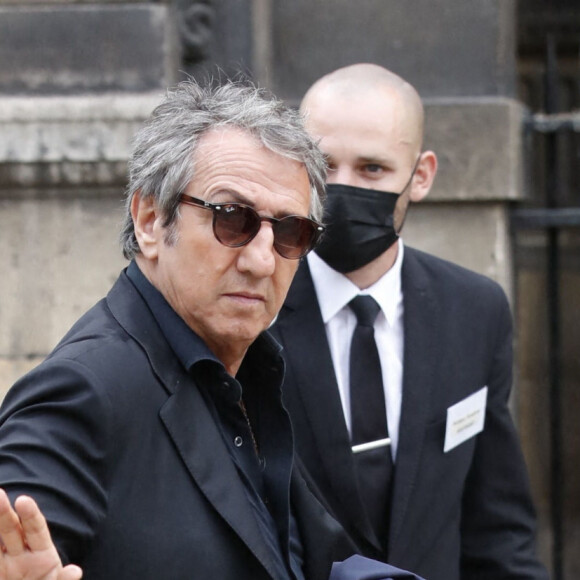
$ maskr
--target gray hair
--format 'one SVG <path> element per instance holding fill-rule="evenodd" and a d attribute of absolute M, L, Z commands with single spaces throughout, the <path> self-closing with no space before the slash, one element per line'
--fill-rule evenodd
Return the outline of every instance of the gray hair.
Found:
<path fill-rule="evenodd" d="M 137 192 L 144 198 L 153 196 L 164 218 L 168 243 L 174 241 L 175 225 L 178 215 L 179 196 L 194 178 L 193 158 L 201 137 L 208 132 L 217 128 L 232 127 L 247 131 L 269 150 L 286 158 L 303 163 L 307 172 L 311 189 L 310 217 L 318 222 L 322 219 L 326 172 L 324 157 L 313 140 L 305 131 L 301 114 L 285 105 L 269 93 L 247 82 L 229 81 L 220 86 L 202 86 L 189 79 L 177 85 L 154 111 L 149 119 L 135 136 L 132 155 L 129 161 L 129 182 L 126 195 L 125 215 L 121 233 L 121 240 L 124 256 L 130 259 L 140 252 L 135 233 L 130 209 L 133 198 Z"/>

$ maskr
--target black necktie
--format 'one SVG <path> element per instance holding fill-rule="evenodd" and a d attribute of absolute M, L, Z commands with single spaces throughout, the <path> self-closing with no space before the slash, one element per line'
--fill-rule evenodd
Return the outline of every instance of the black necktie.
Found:
<path fill-rule="evenodd" d="M 355 450 L 357 445 L 385 439 L 388 435 L 384 393 L 380 361 L 374 337 L 374 322 L 381 308 L 371 296 L 363 295 L 354 298 L 349 304 L 357 319 L 357 324 L 352 338 L 350 360 L 350 393 L 352 436 L 352 443 Z M 390 445 L 385 445 L 372 449 L 354 453 L 354 457 L 361 497 L 370 521 L 381 542 L 385 545 L 388 528 L 388 520 L 391 478 L 393 467 Z"/>

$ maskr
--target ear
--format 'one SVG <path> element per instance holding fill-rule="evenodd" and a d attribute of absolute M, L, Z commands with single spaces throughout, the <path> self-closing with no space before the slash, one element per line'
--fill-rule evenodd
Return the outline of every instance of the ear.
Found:
<path fill-rule="evenodd" d="M 410 197 L 412 202 L 419 202 L 427 196 L 433 183 L 437 170 L 438 165 L 437 158 L 434 152 L 429 150 L 422 153 L 412 182 Z"/>
<path fill-rule="evenodd" d="M 158 252 L 158 247 L 163 241 L 161 223 L 161 216 L 153 196 L 142 197 L 140 192 L 136 192 L 131 201 L 131 213 L 134 225 L 135 235 L 140 249 L 143 256 L 148 259 L 153 259 L 157 258 Z"/>

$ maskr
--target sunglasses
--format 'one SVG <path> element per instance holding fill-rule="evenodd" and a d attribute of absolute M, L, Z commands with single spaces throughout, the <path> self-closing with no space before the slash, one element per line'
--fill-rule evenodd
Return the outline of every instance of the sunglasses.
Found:
<path fill-rule="evenodd" d="M 262 222 L 266 221 L 272 224 L 274 239 L 274 248 L 283 257 L 289 259 L 299 259 L 306 255 L 315 245 L 325 228 L 320 224 L 306 217 L 290 215 L 282 218 L 266 217 L 260 216 L 252 207 L 239 203 L 211 203 L 182 193 L 178 201 L 213 211 L 212 225 L 215 238 L 222 244 L 228 247 L 240 247 L 246 245 L 258 234 Z"/>

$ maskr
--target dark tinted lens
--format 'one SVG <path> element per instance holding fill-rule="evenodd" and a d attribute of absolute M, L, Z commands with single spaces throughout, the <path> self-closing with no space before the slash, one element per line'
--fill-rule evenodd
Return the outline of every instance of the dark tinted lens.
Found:
<path fill-rule="evenodd" d="M 273 225 L 274 235 L 274 245 L 279 254 L 286 258 L 293 259 L 297 259 L 305 255 L 311 248 L 316 238 L 317 229 L 315 224 L 309 220 L 304 218 L 294 216 L 290 216 L 280 220 Z"/>
<path fill-rule="evenodd" d="M 237 204 L 222 205 L 218 211 L 214 212 L 214 232 L 217 239 L 223 244 L 232 247 L 236 247 L 244 245 L 256 235 L 260 228 L 261 222 L 259 216 L 252 208 Z"/>

